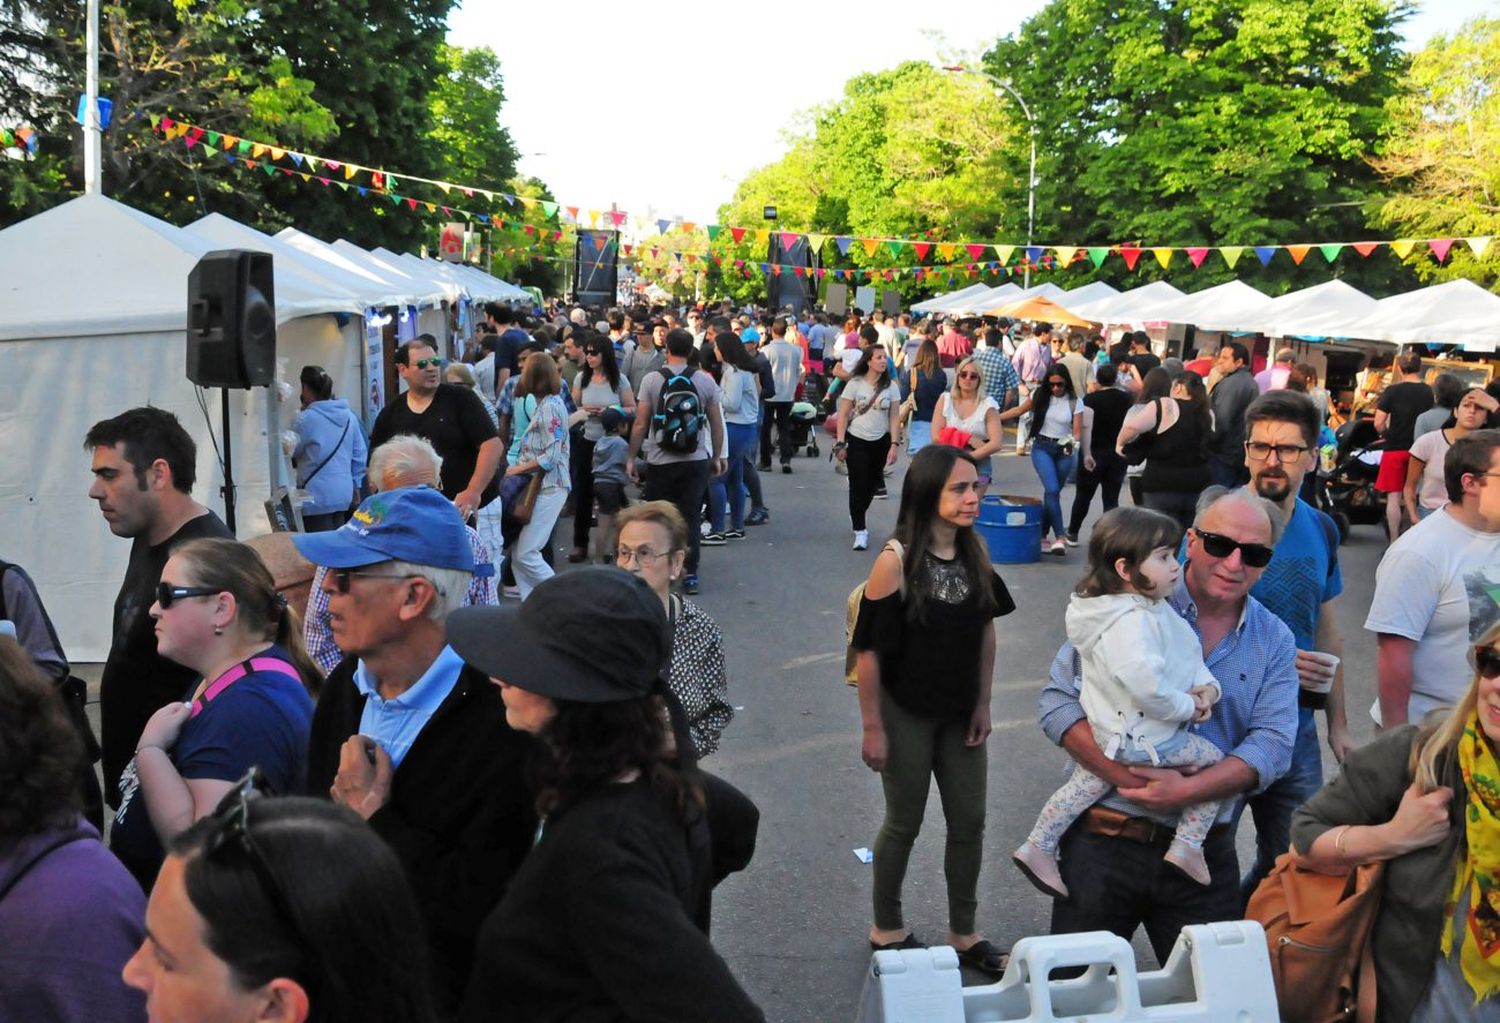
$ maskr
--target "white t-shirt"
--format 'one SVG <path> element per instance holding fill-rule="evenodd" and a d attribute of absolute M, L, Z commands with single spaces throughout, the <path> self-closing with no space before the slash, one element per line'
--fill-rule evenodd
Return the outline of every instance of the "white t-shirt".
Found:
<path fill-rule="evenodd" d="M 1411 456 L 1424 461 L 1424 470 L 1418 484 L 1417 493 L 1418 502 L 1421 507 L 1433 510 L 1441 508 L 1449 502 L 1444 475 L 1444 459 L 1451 445 L 1441 428 L 1418 436 L 1410 450 Z"/>
<path fill-rule="evenodd" d="M 1077 399 L 1066 399 L 1053 396 L 1049 402 L 1044 420 L 1038 432 L 1042 436 L 1058 440 L 1073 436 L 1073 416 L 1078 410 Z"/>
<path fill-rule="evenodd" d="M 846 373 L 853 373 L 863 354 L 863 349 L 859 348 L 848 348 L 839 353 L 842 367 Z"/>
<path fill-rule="evenodd" d="M 1387 633 L 1416 641 L 1412 659 L 1412 691 L 1408 706 L 1408 720 L 1415 722 L 1433 708 L 1454 705 L 1466 691 L 1473 674 L 1467 659 L 1469 646 L 1500 618 L 1500 533 L 1486 533 L 1470 529 L 1445 510 L 1428 516 L 1399 538 L 1388 550 L 1377 568 L 1376 587 L 1364 629 L 1377 633 Z M 1379 723 L 1378 699 L 1371 713 Z"/>
<path fill-rule="evenodd" d="M 847 428 L 848 434 L 866 441 L 876 441 L 890 432 L 890 422 L 891 408 L 900 406 L 901 400 L 898 386 L 893 382 L 883 391 L 876 393 L 874 386 L 861 377 L 849 381 L 840 397 L 841 401 L 847 400 L 854 402 Z"/>
<path fill-rule="evenodd" d="M 969 434 L 974 438 L 984 441 L 988 441 L 986 418 L 987 412 L 992 409 L 999 411 L 998 405 L 993 398 L 986 395 L 977 403 L 975 408 L 967 418 L 959 419 L 952 403 L 951 392 L 944 392 L 938 401 L 938 408 L 943 412 L 946 424 Z"/>

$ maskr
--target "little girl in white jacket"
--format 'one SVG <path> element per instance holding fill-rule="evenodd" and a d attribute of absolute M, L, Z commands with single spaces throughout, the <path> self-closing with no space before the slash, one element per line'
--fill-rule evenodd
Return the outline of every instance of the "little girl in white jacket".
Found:
<path fill-rule="evenodd" d="M 1080 701 L 1099 746 L 1111 760 L 1157 766 L 1210 766 L 1224 756 L 1217 747 L 1188 729 L 1189 724 L 1207 720 L 1221 688 L 1203 662 L 1200 641 L 1189 624 L 1166 603 L 1181 574 L 1176 555 L 1183 532 L 1174 520 L 1160 513 L 1135 507 L 1120 507 L 1102 516 L 1090 535 L 1088 572 L 1071 596 L 1066 615 L 1067 636 L 1080 657 L 1082 672 Z M 1067 782 L 1049 798 L 1028 838 L 1012 858 L 1033 883 L 1046 894 L 1064 897 L 1068 894 L 1057 867 L 1057 850 L 1064 832 L 1113 786 L 1076 765 Z M 1165 859 L 1201 885 L 1211 883 L 1201 846 L 1217 815 L 1220 804 L 1211 801 L 1184 808 Z"/>

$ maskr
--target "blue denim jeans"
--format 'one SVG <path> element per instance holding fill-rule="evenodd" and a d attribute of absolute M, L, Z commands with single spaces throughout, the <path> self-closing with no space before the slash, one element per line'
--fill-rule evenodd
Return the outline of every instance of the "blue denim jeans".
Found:
<path fill-rule="evenodd" d="M 1312 708 L 1299 707 L 1299 723 L 1289 771 L 1264 791 L 1247 801 L 1256 831 L 1256 859 L 1241 881 L 1242 898 L 1246 901 L 1274 865 L 1275 858 L 1288 850 L 1290 843 L 1290 823 L 1293 812 L 1321 788 L 1323 783 L 1322 761 L 1315 712 Z"/>
<path fill-rule="evenodd" d="M 758 424 L 725 423 L 728 442 L 728 466 L 725 475 L 711 479 L 709 488 L 711 529 L 715 532 L 723 533 L 725 520 L 724 511 L 726 500 L 729 506 L 731 528 L 740 530 L 744 528 L 746 494 L 744 485 L 746 457 L 756 443 L 758 436 Z"/>
<path fill-rule="evenodd" d="M 1065 454 L 1058 442 L 1039 435 L 1033 441 L 1031 460 L 1044 489 L 1044 497 L 1042 523 L 1042 535 L 1044 540 L 1050 528 L 1057 539 L 1063 539 L 1066 529 L 1066 520 L 1063 514 L 1060 495 L 1063 484 L 1069 477 L 1076 461 L 1076 445 L 1073 452 Z"/>

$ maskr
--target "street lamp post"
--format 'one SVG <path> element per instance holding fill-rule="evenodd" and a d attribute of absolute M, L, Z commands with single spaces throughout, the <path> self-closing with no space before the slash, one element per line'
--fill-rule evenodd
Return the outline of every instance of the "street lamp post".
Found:
<path fill-rule="evenodd" d="M 1028 121 L 1030 141 L 1030 163 L 1028 179 L 1028 218 L 1027 245 L 1028 251 L 1033 245 L 1036 178 L 1036 146 L 1037 130 L 1035 120 L 1027 105 L 1008 79 L 1001 79 L 991 73 L 961 66 L 944 66 L 942 70 L 976 75 L 984 78 L 1013 97 L 1020 106 Z M 1029 288 L 1030 270 L 1030 256 L 1028 252 L 1023 279 L 1024 287 Z"/>

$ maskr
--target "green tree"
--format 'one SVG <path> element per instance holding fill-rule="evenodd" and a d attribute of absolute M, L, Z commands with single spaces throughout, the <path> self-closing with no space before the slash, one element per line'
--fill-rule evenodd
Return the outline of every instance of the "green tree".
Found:
<path fill-rule="evenodd" d="M 499 190 L 514 191 L 502 186 L 514 177 L 518 153 L 507 129 L 502 125 L 500 116 L 505 97 L 498 56 L 487 47 L 465 49 L 442 43 L 436 56 L 443 71 L 434 84 L 428 100 L 432 124 L 426 136 L 439 157 L 441 179 Z"/>
<path fill-rule="evenodd" d="M 1013 81 L 1036 115 L 1039 141 L 1038 238 L 1058 244 L 1239 245 L 1355 240 L 1368 236 L 1366 211 L 1380 187 L 1369 161 L 1386 120 L 1386 104 L 1400 88 L 1399 24 L 1412 7 L 1407 0 L 1198 0 L 1053 0 L 1014 35 L 1000 40 L 983 58 L 987 71 Z M 1406 275 L 1390 259 L 1346 254 L 1330 269 L 1315 251 L 1299 268 L 1282 252 L 1265 271 L 1249 252 L 1232 271 L 1215 255 L 1195 271 L 1180 252 L 1165 274 L 1148 255 L 1133 275 L 1114 257 L 1097 276 L 1130 285 L 1169 275 L 1179 284 L 1208 285 L 1239 275 L 1272 292 L 1318 283 L 1332 272 L 1377 293 L 1401 288 Z M 1003 228 L 1015 238 L 1022 197 L 1012 188 L 1005 194 Z M 1023 137 L 1016 135 L 1004 155 L 1013 165 L 1025 158 Z"/>
<path fill-rule="evenodd" d="M 1373 164 L 1398 191 L 1382 204 L 1375 221 L 1401 237 L 1419 239 L 1500 236 L 1500 77 L 1500 20 L 1482 17 L 1467 24 L 1453 37 L 1436 36 L 1413 60 L 1406 77 L 1406 89 L 1389 103 L 1391 118 L 1385 149 Z M 1426 245 L 1420 245 L 1406 259 L 1421 280 L 1437 282 L 1458 278 L 1469 278 L 1500 291 L 1500 246 L 1486 249 L 1481 255 L 1459 240 L 1444 263 L 1435 262 Z"/>

